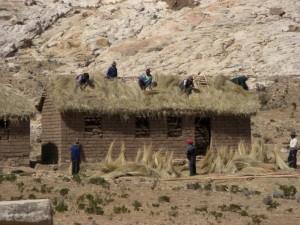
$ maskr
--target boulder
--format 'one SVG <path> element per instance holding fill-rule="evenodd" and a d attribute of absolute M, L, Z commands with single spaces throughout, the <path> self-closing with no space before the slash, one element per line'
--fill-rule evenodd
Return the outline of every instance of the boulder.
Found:
<path fill-rule="evenodd" d="M 282 8 L 270 8 L 270 14 L 272 15 L 276 15 L 283 16 L 285 13 Z"/>
<path fill-rule="evenodd" d="M 53 213 L 50 199 L 40 199 L 38 200 L 31 200 L 9 201 L 4 201 L 0 202 L 0 225 L 31 225 L 35 224 L 44 225 L 53 225 Z"/>

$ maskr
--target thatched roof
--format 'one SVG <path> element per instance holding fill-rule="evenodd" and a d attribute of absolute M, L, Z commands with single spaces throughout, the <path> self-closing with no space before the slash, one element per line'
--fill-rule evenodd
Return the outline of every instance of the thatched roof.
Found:
<path fill-rule="evenodd" d="M 199 86 L 200 93 L 193 93 L 189 96 L 185 95 L 179 90 L 178 86 L 180 79 L 174 76 L 157 75 L 153 79 L 158 82 L 158 86 L 153 89 L 153 94 L 140 90 L 137 82 L 131 81 L 122 82 L 121 80 L 106 80 L 100 75 L 92 76 L 94 88 L 87 87 L 85 91 L 78 89 L 74 92 L 75 82 L 75 78 L 71 76 L 57 76 L 53 77 L 47 88 L 47 94 L 60 112 L 70 112 L 68 111 L 97 113 L 107 115 L 139 115 L 144 116 L 173 114 L 180 115 L 185 115 L 200 114 L 205 115 L 210 114 L 225 115 L 250 115 L 256 112 L 258 108 L 258 103 L 256 95 L 243 89 L 229 81 L 225 81 L 223 77 L 219 77 L 212 83 L 206 86 Z"/>
<path fill-rule="evenodd" d="M 27 119 L 35 114 L 36 111 L 32 102 L 29 101 L 20 91 L 14 90 L 6 85 L 0 84 L 0 118 L 3 119 L 7 119 L 11 121 L 14 121 L 22 119 Z"/>

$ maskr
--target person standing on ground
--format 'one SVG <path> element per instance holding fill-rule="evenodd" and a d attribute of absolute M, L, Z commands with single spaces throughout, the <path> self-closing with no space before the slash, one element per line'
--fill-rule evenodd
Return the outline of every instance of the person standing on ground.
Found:
<path fill-rule="evenodd" d="M 79 173 L 81 160 L 80 155 L 80 144 L 79 140 L 76 140 L 75 144 L 73 145 L 72 146 L 70 150 L 71 154 L 72 168 L 72 175 L 75 175 Z"/>
<path fill-rule="evenodd" d="M 107 71 L 106 76 L 105 78 L 110 79 L 118 77 L 118 73 L 116 65 L 117 65 L 115 61 L 113 61 L 112 65 L 109 67 Z"/>
<path fill-rule="evenodd" d="M 193 146 L 193 141 L 192 139 L 188 139 L 187 141 L 188 145 L 186 151 L 187 157 L 189 161 L 189 166 L 190 176 L 192 176 L 196 175 L 196 149 L 194 145 Z"/>
<path fill-rule="evenodd" d="M 238 76 L 230 80 L 232 81 L 232 82 L 239 85 L 245 90 L 249 90 L 248 85 L 247 86 L 246 82 L 248 79 L 248 77 L 243 75 L 242 76 Z"/>
<path fill-rule="evenodd" d="M 290 136 L 291 136 L 291 138 L 289 146 L 290 152 L 289 151 L 288 162 L 289 166 L 296 169 L 297 167 L 297 154 L 298 140 L 296 138 L 296 133 L 294 132 L 292 132 Z"/>

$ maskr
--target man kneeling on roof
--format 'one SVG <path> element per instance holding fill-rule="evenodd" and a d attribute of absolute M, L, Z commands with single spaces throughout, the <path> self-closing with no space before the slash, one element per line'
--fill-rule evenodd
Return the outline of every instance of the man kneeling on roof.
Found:
<path fill-rule="evenodd" d="M 140 76 L 139 79 L 139 85 L 142 90 L 146 90 L 146 89 L 148 86 L 151 90 L 152 80 L 152 76 L 150 72 L 151 72 L 149 68 L 147 68 L 145 73 Z"/>
<path fill-rule="evenodd" d="M 246 82 L 248 79 L 248 77 L 243 75 L 242 76 L 238 76 L 230 80 L 232 81 L 232 82 L 239 85 L 245 90 L 249 90 L 248 86 L 247 86 Z"/>
<path fill-rule="evenodd" d="M 81 74 L 76 77 L 76 81 L 77 85 L 78 86 L 82 89 L 80 90 L 84 90 L 91 82 L 89 78 L 89 73 L 85 73 Z"/>
<path fill-rule="evenodd" d="M 179 86 L 182 91 L 188 95 L 190 95 L 191 94 L 194 87 L 194 81 L 193 76 L 188 76 L 188 78 L 183 80 L 180 84 Z"/>

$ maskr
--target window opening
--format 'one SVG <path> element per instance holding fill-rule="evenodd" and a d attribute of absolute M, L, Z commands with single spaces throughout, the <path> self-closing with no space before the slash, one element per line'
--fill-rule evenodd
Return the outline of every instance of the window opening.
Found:
<path fill-rule="evenodd" d="M 149 123 L 149 118 L 139 117 L 137 119 L 136 117 L 135 132 L 135 136 L 138 137 L 148 137 L 150 136 Z"/>
<path fill-rule="evenodd" d="M 195 146 L 197 150 L 197 154 L 200 155 L 205 155 L 208 148 L 210 146 L 211 134 L 210 119 L 208 118 L 202 118 L 198 117 L 196 118 L 195 119 Z"/>
<path fill-rule="evenodd" d="M 98 117 L 87 117 L 85 118 L 84 119 L 84 134 L 93 135 L 102 135 L 102 118 Z"/>
<path fill-rule="evenodd" d="M 178 137 L 182 136 L 182 128 L 181 117 L 167 117 L 168 136 L 169 137 Z"/>
<path fill-rule="evenodd" d="M 9 138 L 9 121 L 5 119 L 0 119 L 0 140 L 8 140 Z"/>

